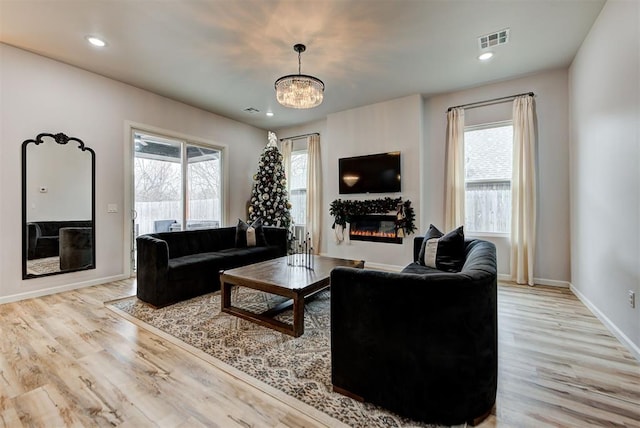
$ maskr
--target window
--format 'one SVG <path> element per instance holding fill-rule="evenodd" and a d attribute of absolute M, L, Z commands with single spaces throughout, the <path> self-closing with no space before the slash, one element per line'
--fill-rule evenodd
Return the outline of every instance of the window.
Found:
<path fill-rule="evenodd" d="M 220 227 L 222 223 L 222 151 L 217 148 L 198 145 L 181 140 L 138 132 L 134 132 L 134 180 L 135 196 L 134 204 L 136 215 L 134 235 L 158 232 L 216 227 Z"/>
<path fill-rule="evenodd" d="M 291 212 L 293 223 L 297 226 L 304 226 L 306 222 L 307 166 L 308 153 L 306 149 L 292 152 L 291 157 L 291 164 L 289 181 Z"/>
<path fill-rule="evenodd" d="M 511 217 L 511 189 L 513 142 L 513 127 L 511 121 L 465 128 L 464 140 L 465 166 L 465 231 L 479 233 L 506 234 L 510 233 Z"/>

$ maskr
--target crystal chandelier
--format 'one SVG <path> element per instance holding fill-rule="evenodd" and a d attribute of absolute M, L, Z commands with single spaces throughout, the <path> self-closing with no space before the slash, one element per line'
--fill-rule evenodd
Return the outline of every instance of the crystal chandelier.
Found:
<path fill-rule="evenodd" d="M 301 53 L 306 50 L 306 46 L 302 44 L 296 44 L 293 48 L 298 54 L 298 74 L 284 76 L 275 81 L 275 87 L 277 100 L 281 105 L 291 108 L 304 109 L 316 107 L 322 103 L 323 99 L 324 84 L 321 80 L 309 75 L 304 75 L 300 73 L 301 65 Z"/>

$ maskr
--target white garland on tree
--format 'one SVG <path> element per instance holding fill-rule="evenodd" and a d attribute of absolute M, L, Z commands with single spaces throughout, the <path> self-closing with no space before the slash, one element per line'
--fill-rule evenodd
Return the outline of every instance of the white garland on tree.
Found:
<path fill-rule="evenodd" d="M 291 205 L 289 201 L 283 164 L 283 158 L 277 147 L 277 138 L 274 132 L 268 132 L 268 138 L 269 142 L 263 151 L 258 164 L 258 171 L 253 177 L 254 181 L 251 196 L 249 209 L 249 218 L 251 222 L 261 218 L 264 225 L 284 227 L 289 229 L 292 221 L 290 211 Z"/>

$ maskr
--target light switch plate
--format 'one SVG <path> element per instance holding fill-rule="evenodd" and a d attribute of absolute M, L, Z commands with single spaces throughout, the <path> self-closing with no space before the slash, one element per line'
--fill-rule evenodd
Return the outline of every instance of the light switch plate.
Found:
<path fill-rule="evenodd" d="M 117 204 L 113 204 L 109 203 L 107 207 L 107 212 L 110 213 L 118 213 Z"/>

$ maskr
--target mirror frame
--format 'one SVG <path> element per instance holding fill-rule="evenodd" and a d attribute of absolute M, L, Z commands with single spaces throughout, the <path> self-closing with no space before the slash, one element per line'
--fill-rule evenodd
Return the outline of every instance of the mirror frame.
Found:
<path fill-rule="evenodd" d="M 86 270 L 96 269 L 95 210 L 95 154 L 94 150 L 86 146 L 83 141 L 75 137 L 69 137 L 63 133 L 51 134 L 53 133 L 39 133 L 35 139 L 31 139 L 25 140 L 22 144 L 22 276 L 23 280 Z M 28 245 L 27 226 L 27 148 L 29 144 L 33 144 L 38 145 L 43 144 L 46 137 L 51 137 L 56 144 L 65 145 L 73 141 L 78 144 L 77 149 L 90 154 L 91 158 L 91 217 L 92 225 L 91 229 L 92 249 L 92 259 L 91 266 L 74 269 L 62 270 L 40 274 L 27 274 Z"/>

